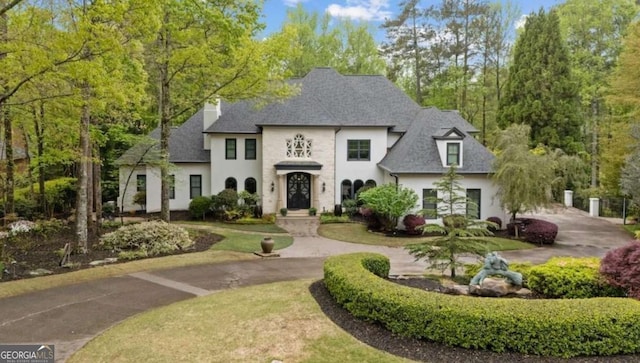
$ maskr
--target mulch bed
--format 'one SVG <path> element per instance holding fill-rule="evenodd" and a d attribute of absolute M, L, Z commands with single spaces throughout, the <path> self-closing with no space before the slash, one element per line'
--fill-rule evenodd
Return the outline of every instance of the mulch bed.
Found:
<path fill-rule="evenodd" d="M 322 310 L 330 320 L 357 339 L 377 349 L 402 357 L 417 361 L 433 363 L 503 363 L 507 362 L 530 363 L 559 363 L 563 362 L 579 363 L 589 363 L 604 362 L 619 363 L 640 362 L 640 355 L 613 356 L 601 357 L 581 357 L 566 359 L 534 356 L 515 353 L 501 353 L 452 347 L 437 343 L 395 335 L 379 324 L 365 321 L 355 318 L 347 311 L 337 304 L 326 288 L 324 282 L 320 280 L 313 283 L 309 288 L 310 292 L 317 302 Z M 437 282 L 430 282 L 437 285 Z"/>
<path fill-rule="evenodd" d="M 27 238 L 21 238 L 18 243 L 8 243 L 5 247 L 5 253 L 16 262 L 5 267 L 5 271 L 0 282 L 34 277 L 28 273 L 37 269 L 45 269 L 50 271 L 54 274 L 64 273 L 92 267 L 89 263 L 96 260 L 103 260 L 111 257 L 118 258 L 118 253 L 113 251 L 100 248 L 97 238 L 90 238 L 89 244 L 90 248 L 86 254 L 78 253 L 71 253 L 70 262 L 74 264 L 73 268 L 60 267 L 60 258 L 56 251 L 61 250 L 67 244 L 75 240 L 75 229 L 70 225 L 57 232 L 52 233 L 45 237 L 37 234 L 32 234 Z M 170 255 L 206 251 L 214 244 L 222 240 L 222 236 L 198 231 L 194 239 L 194 245 L 190 249 L 183 251 L 177 251 Z M 128 260 L 120 260 L 115 263 L 128 262 Z M 111 229 L 102 231 L 106 233 L 116 229 Z"/>

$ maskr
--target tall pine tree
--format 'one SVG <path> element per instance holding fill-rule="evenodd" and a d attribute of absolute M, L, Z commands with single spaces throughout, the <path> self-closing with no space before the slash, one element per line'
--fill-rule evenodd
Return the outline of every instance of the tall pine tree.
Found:
<path fill-rule="evenodd" d="M 560 148 L 571 154 L 583 150 L 580 110 L 577 85 L 572 78 L 571 66 L 567 47 L 561 36 L 558 17 L 554 10 L 546 14 L 542 8 L 537 14 L 530 14 L 515 46 L 513 58 L 503 96 L 500 102 L 498 121 L 502 129 L 513 123 L 530 125 L 531 129 L 531 136 L 530 140 L 532 145 L 543 144 L 552 148 Z"/>

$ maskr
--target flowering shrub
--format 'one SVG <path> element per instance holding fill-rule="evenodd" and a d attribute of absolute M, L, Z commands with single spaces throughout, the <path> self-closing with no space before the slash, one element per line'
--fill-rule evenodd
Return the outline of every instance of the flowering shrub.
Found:
<path fill-rule="evenodd" d="M 414 235 L 416 235 L 421 234 L 421 230 L 415 228 L 425 224 L 425 218 L 421 216 L 418 216 L 413 214 L 409 214 L 404 217 L 403 222 L 407 234 Z"/>
<path fill-rule="evenodd" d="M 610 251 L 609 251 L 601 261 L 600 272 L 608 282 L 612 285 L 625 289 L 628 295 L 640 300 L 640 242 L 632 242 L 624 246 Z"/>
<path fill-rule="evenodd" d="M 137 252 L 140 256 L 144 257 L 170 253 L 176 250 L 184 250 L 192 246 L 193 242 L 189 237 L 188 232 L 184 229 L 178 226 L 172 225 L 162 221 L 151 221 L 137 224 L 127 225 L 113 232 L 106 234 L 101 238 L 100 243 L 104 248 L 119 251 Z"/>
<path fill-rule="evenodd" d="M 522 231 L 522 236 L 524 240 L 531 243 L 540 244 L 553 244 L 558 232 L 558 228 L 556 224 L 547 221 L 535 219 L 529 219 L 525 225 Z"/>
<path fill-rule="evenodd" d="M 365 220 L 367 225 L 367 229 L 374 231 L 381 231 L 384 227 L 384 223 L 381 217 L 376 214 L 373 209 L 369 208 L 361 208 L 361 214 Z"/>
<path fill-rule="evenodd" d="M 36 227 L 36 223 L 31 221 L 24 220 L 20 220 L 9 224 L 9 226 L 8 227 L 11 235 L 15 235 L 21 233 L 27 233 L 34 229 Z"/>
<path fill-rule="evenodd" d="M 498 217 L 493 216 L 486 219 L 488 220 L 486 221 L 494 223 L 498 226 L 495 227 L 493 226 L 489 226 L 488 228 L 491 232 L 495 232 L 498 230 L 502 229 L 502 220 Z"/>

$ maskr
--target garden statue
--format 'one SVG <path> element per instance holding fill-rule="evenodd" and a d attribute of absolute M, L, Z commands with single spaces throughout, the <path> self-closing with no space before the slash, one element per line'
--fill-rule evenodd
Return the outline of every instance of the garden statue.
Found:
<path fill-rule="evenodd" d="M 508 270 L 509 266 L 507 260 L 502 257 L 496 252 L 490 252 L 485 256 L 484 265 L 481 271 L 476 274 L 471 281 L 469 285 L 481 285 L 483 280 L 488 276 L 494 275 L 498 275 L 506 277 L 510 281 L 512 285 L 522 286 L 522 274 L 517 272 Z"/>

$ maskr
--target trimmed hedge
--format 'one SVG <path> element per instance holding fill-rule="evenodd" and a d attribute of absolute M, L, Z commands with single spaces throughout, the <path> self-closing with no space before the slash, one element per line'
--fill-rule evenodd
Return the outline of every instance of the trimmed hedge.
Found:
<path fill-rule="evenodd" d="M 529 271 L 528 280 L 528 285 L 531 290 L 548 298 L 565 298 L 570 299 L 600 297 L 620 297 L 625 296 L 624 291 L 609 285 L 599 273 L 600 263 L 600 259 L 593 257 L 589 258 L 555 257 L 543 264 L 532 267 Z"/>
<path fill-rule="evenodd" d="M 499 299 L 449 295 L 424 291 L 395 284 L 378 276 L 385 276 L 390 262 L 385 256 L 371 253 L 357 253 L 330 257 L 324 263 L 324 282 L 336 301 L 356 317 L 380 323 L 395 334 L 433 341 L 466 348 L 483 349 L 497 352 L 512 351 L 532 355 L 570 357 L 582 355 L 606 355 L 639 353 L 640 347 L 640 301 L 624 298 L 605 298 L 562 300 Z M 374 268 L 376 275 L 369 270 Z"/>

